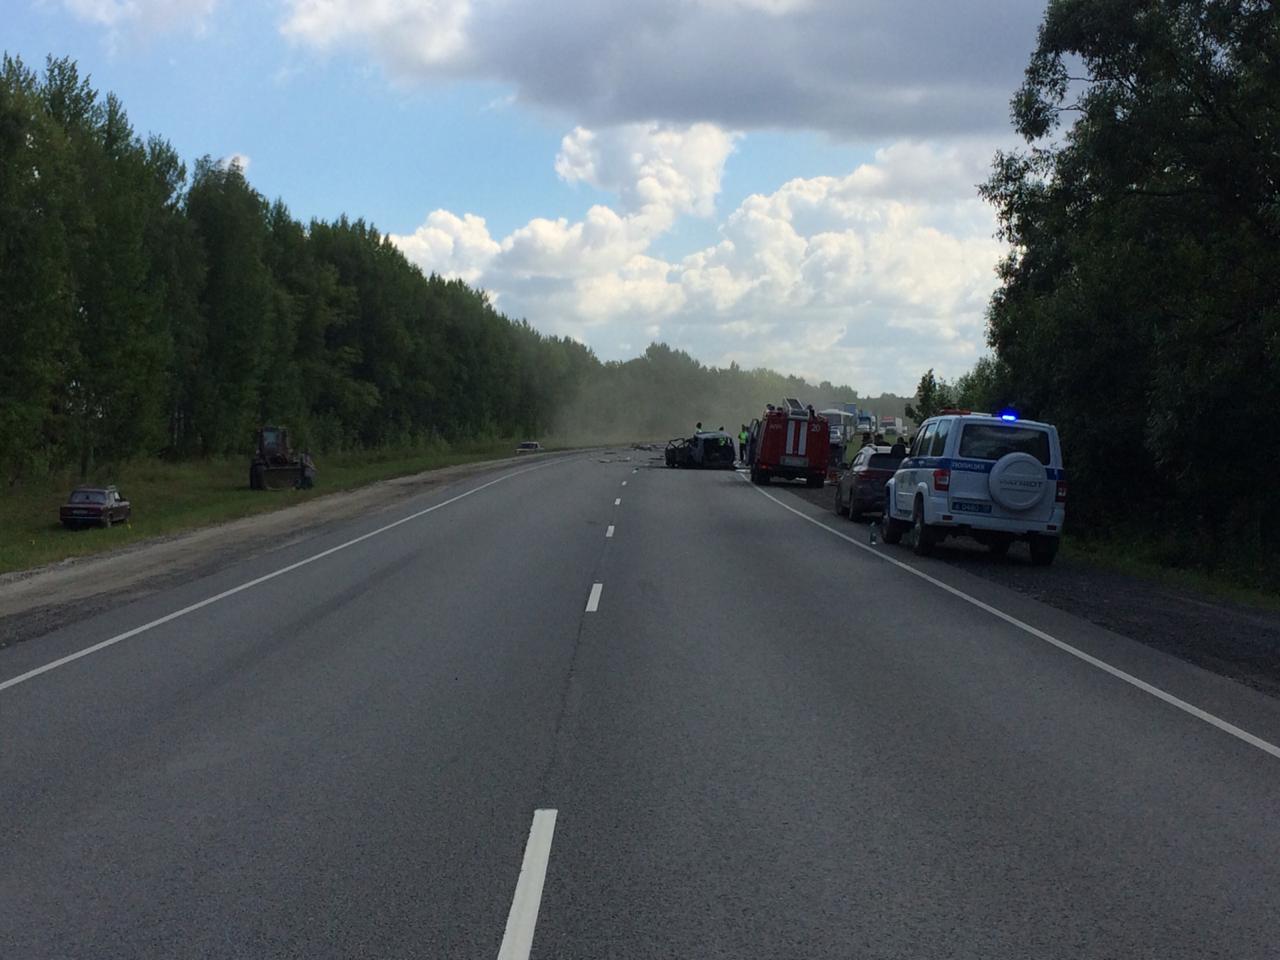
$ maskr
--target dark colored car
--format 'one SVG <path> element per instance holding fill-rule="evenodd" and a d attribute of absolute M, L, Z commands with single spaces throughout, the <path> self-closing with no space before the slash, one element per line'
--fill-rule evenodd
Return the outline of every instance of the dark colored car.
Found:
<path fill-rule="evenodd" d="M 847 468 L 841 475 L 836 485 L 835 508 L 837 514 L 854 519 L 863 514 L 873 512 L 879 513 L 883 511 L 885 482 L 891 479 L 904 457 L 890 453 L 893 447 L 887 446 L 868 445 L 861 448 Z"/>
<path fill-rule="evenodd" d="M 684 438 L 674 438 L 667 443 L 664 456 L 666 467 L 685 467 L 690 465 L 690 449 L 688 440 Z"/>
<path fill-rule="evenodd" d="M 516 455 L 540 453 L 542 450 L 541 444 L 536 441 L 523 441 L 518 444 L 515 450 Z"/>
<path fill-rule="evenodd" d="M 665 454 L 665 462 L 668 467 L 677 467 L 711 469 L 734 469 L 736 454 L 733 438 L 726 433 L 718 431 L 702 431 L 689 438 L 677 438 L 668 442 Z"/>
<path fill-rule="evenodd" d="M 60 507 L 60 522 L 70 530 L 85 526 L 98 526 L 109 527 L 114 523 L 128 521 L 131 516 L 131 503 L 121 496 L 115 486 L 97 487 L 84 486 L 72 491 L 66 503 Z"/>

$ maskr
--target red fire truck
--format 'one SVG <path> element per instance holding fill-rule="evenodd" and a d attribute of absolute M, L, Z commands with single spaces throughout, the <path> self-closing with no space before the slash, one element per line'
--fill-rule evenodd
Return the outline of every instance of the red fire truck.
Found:
<path fill-rule="evenodd" d="M 771 407 L 752 426 L 748 458 L 752 482 L 767 485 L 773 478 L 804 479 L 809 487 L 823 487 L 826 478 L 830 447 L 830 434 L 828 420 L 794 398 L 787 398 L 782 407 Z"/>

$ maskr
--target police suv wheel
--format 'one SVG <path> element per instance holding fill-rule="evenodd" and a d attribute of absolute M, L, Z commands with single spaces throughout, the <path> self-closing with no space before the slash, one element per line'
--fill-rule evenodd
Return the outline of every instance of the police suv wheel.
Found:
<path fill-rule="evenodd" d="M 911 545 L 914 553 L 919 556 L 930 556 L 933 552 L 936 541 L 933 530 L 924 522 L 923 504 L 917 501 L 913 514 L 912 533 L 912 541 Z"/>
<path fill-rule="evenodd" d="M 1034 565 L 1045 566 L 1051 565 L 1059 548 L 1059 538 L 1041 535 L 1033 535 L 1030 541 L 1031 560 Z"/>

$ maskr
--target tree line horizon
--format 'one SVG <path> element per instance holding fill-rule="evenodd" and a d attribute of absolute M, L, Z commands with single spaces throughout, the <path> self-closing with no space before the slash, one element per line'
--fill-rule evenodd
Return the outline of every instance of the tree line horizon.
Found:
<path fill-rule="evenodd" d="M 168 140 L 137 136 L 118 97 L 99 94 L 70 58 L 49 57 L 41 74 L 7 54 L 0 69 L 0 339 L 0 469 L 9 484 L 73 467 L 82 475 L 135 458 L 248 455 L 257 426 L 284 422 L 298 441 L 320 452 L 558 434 L 570 438 L 651 439 L 687 432 L 695 420 L 722 421 L 732 429 L 788 394 L 824 403 L 856 401 L 854 389 L 759 369 L 712 368 L 660 342 L 632 360 L 604 362 L 573 338 L 548 335 L 495 309 L 486 294 L 460 281 L 422 273 L 386 236 L 362 219 L 297 221 L 282 200 L 268 201 L 248 183 L 240 166 L 200 157 L 189 171 Z M 906 399 L 883 394 L 881 401 L 899 414 Z"/>

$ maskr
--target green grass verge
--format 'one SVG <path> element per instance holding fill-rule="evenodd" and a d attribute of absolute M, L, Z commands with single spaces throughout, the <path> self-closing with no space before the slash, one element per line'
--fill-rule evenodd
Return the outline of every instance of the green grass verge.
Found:
<path fill-rule="evenodd" d="M 318 487 L 309 491 L 250 491 L 247 485 L 248 458 L 179 462 L 148 460 L 130 463 L 92 478 L 92 482 L 114 483 L 133 504 L 132 522 L 109 529 L 66 530 L 58 523 L 58 508 L 77 481 L 69 474 L 11 488 L 0 501 L 0 573 L 28 569 L 69 558 L 95 554 L 154 537 L 275 510 L 327 494 L 359 487 L 376 481 L 461 464 L 512 456 L 514 440 L 466 446 L 340 454 L 319 459 Z"/>
<path fill-rule="evenodd" d="M 1097 538 L 1082 539 L 1068 535 L 1063 540 L 1061 548 L 1063 557 L 1161 584 L 1172 589 L 1183 590 L 1214 599 L 1280 612 L 1280 592 L 1255 582 L 1256 571 L 1242 570 L 1209 570 L 1188 566 L 1173 566 L 1159 557 L 1160 547 L 1135 541 Z"/>

